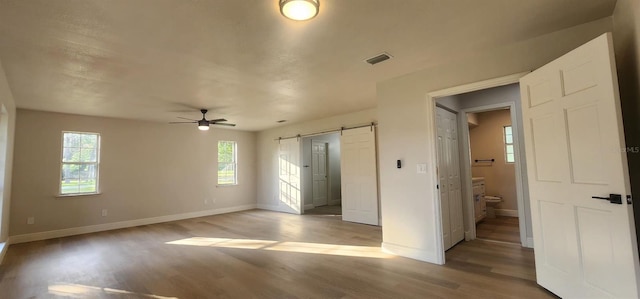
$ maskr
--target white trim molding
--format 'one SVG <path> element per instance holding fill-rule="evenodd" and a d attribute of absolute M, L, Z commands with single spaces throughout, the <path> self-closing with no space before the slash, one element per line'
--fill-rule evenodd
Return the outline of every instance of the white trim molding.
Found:
<path fill-rule="evenodd" d="M 8 242 L 5 243 L 13 244 L 29 242 L 56 238 L 84 234 L 112 230 L 160 223 L 180 220 L 208 216 L 248 210 L 257 208 L 255 204 L 244 205 L 226 208 L 215 209 L 193 212 L 171 215 L 116 222 L 87 226 L 56 230 L 33 233 L 10 236 Z"/>
<path fill-rule="evenodd" d="M 8 240 L 4 242 L 0 242 L 0 264 L 2 264 L 4 260 L 4 258 L 10 244 L 9 240 Z"/>
<path fill-rule="evenodd" d="M 408 247 L 400 245 L 387 242 L 382 242 L 381 247 L 383 252 L 395 255 L 406 257 L 417 260 L 441 265 L 444 264 L 444 260 L 439 260 L 435 253 L 416 248 Z"/>

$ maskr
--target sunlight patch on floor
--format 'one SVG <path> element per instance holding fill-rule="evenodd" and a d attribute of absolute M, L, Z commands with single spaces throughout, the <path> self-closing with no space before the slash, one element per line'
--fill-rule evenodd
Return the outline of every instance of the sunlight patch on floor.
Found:
<path fill-rule="evenodd" d="M 332 244 L 280 241 L 243 239 L 217 238 L 193 237 L 164 243 L 174 245 L 182 245 L 225 248 L 262 250 L 289 252 L 319 254 L 356 257 L 379 258 L 389 258 L 394 256 L 381 251 L 381 247 L 365 246 L 359 246 Z"/>
<path fill-rule="evenodd" d="M 49 294 L 60 296 L 75 298 L 94 298 L 100 295 L 110 294 L 111 295 L 128 295 L 137 298 L 171 299 L 179 299 L 176 297 L 168 297 L 156 295 L 138 293 L 117 289 L 96 287 L 77 284 L 57 283 L 48 287 Z"/>

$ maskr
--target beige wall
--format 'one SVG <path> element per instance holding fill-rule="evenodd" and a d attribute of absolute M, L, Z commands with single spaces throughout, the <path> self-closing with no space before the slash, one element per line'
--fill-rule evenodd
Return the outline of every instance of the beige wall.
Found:
<path fill-rule="evenodd" d="M 476 114 L 478 118 L 478 126 L 469 130 L 469 134 L 471 151 L 471 161 L 478 159 L 495 159 L 495 163 L 472 163 L 472 173 L 473 177 L 485 177 L 485 195 L 502 196 L 504 201 L 497 208 L 517 211 L 516 185 L 515 178 L 515 163 L 506 163 L 505 158 L 505 150 L 503 132 L 503 127 L 511 125 L 511 116 L 509 110 L 497 110 L 495 111 L 485 112 Z"/>
<path fill-rule="evenodd" d="M 635 196 L 637 204 L 640 192 L 640 120 L 640 76 L 640 0 L 618 0 L 613 15 L 613 36 L 623 115 L 625 131 L 626 145 L 630 149 L 627 154 L 629 166 L 632 192 Z M 633 204 L 637 231 L 640 237 L 640 205 Z"/>
<path fill-rule="evenodd" d="M 16 112 L 14 101 L 2 64 L 0 62 L 0 103 L 6 110 L 6 114 L 0 114 L 0 206 L 0 224 L 1 228 L 0 233 L 0 243 L 6 241 L 9 235 L 11 194 L 12 172 L 14 145 L 14 132 Z M 6 135 L 2 132 L 6 127 Z"/>
<path fill-rule="evenodd" d="M 264 131 L 259 132 L 257 140 L 258 172 L 258 192 L 257 203 L 259 208 L 279 211 L 292 212 L 286 204 L 280 204 L 278 197 L 278 143 L 275 139 L 281 137 L 294 136 L 300 134 L 316 133 L 328 130 L 338 129 L 343 126 L 350 126 L 366 124 L 376 121 L 376 108 L 362 111 L 301 123 L 293 124 Z"/>
<path fill-rule="evenodd" d="M 202 132 L 189 125 L 171 125 L 160 123 L 42 112 L 19 109 L 16 126 L 15 154 L 10 229 L 11 236 L 80 227 L 202 211 L 221 211 L 255 207 L 256 133 L 221 129 L 214 127 L 209 131 Z M 98 132 L 101 136 L 100 195 L 69 197 L 56 197 L 59 188 L 61 139 L 61 131 Z M 217 140 L 232 140 L 238 143 L 238 186 L 216 187 Z M 26 225 L 26 219 L 31 216 L 35 217 L 35 225 Z M 101 209 L 108 209 L 108 217 L 101 217 Z M 205 204 L 204 199 L 215 200 L 215 203 Z"/>
<path fill-rule="evenodd" d="M 379 83 L 377 89 L 378 104 L 380 181 L 383 239 L 383 245 L 399 254 L 423 260 L 436 262 L 441 252 L 435 249 L 441 234 L 435 219 L 438 209 L 436 201 L 435 154 L 434 120 L 429 116 L 433 114 L 433 107 L 426 100 L 427 93 L 451 87 L 535 69 L 613 28 L 611 17 L 603 19 L 484 52 L 479 52 L 467 57 L 441 57 L 442 64 L 432 66 L 423 70 Z M 418 163 L 426 163 L 429 168 L 428 174 L 418 174 L 415 170 Z M 408 167 L 398 172 L 393 161 L 397 159 L 403 159 Z"/>

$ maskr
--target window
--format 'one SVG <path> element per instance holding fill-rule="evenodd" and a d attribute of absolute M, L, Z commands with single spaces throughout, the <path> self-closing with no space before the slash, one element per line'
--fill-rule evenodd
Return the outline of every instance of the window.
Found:
<path fill-rule="evenodd" d="M 98 176 L 100 148 L 100 135 L 96 133 L 63 132 L 62 160 L 61 173 L 60 194 L 64 195 L 83 194 L 94 194 L 98 192 Z"/>
<path fill-rule="evenodd" d="M 504 126 L 504 136 L 505 150 L 505 154 L 506 162 L 509 163 L 513 163 L 515 162 L 515 158 L 513 140 L 513 136 L 512 127 L 510 126 Z"/>
<path fill-rule="evenodd" d="M 218 185 L 232 185 L 237 184 L 237 147 L 236 142 L 232 141 L 218 141 Z"/>

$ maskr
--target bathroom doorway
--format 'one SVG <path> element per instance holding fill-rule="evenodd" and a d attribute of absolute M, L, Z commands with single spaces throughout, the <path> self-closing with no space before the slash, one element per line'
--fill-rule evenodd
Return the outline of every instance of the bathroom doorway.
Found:
<path fill-rule="evenodd" d="M 488 240 L 512 243 L 520 243 L 520 237 L 516 183 L 514 134 L 510 107 L 480 112 L 467 113 L 469 133 L 469 138 L 474 205 L 474 217 L 476 228 L 476 238 Z"/>
<path fill-rule="evenodd" d="M 524 160 L 524 145 L 522 141 L 522 123 L 520 89 L 517 79 L 519 75 L 515 75 L 440 91 L 429 94 L 436 106 L 457 114 L 458 123 L 459 157 L 462 203 L 462 216 L 464 220 L 464 240 L 469 241 L 478 238 L 507 242 L 518 243 L 522 246 L 532 248 L 533 243 L 528 195 L 526 164 Z M 478 118 L 484 118 L 486 126 L 489 113 L 497 114 L 502 113 L 509 119 L 502 122 L 494 138 L 490 142 L 488 137 L 476 142 L 486 146 L 490 145 L 496 147 L 500 152 L 483 153 L 481 149 L 471 146 L 470 135 L 482 131 Z M 498 162 L 512 169 L 511 180 L 496 180 L 492 174 L 483 172 L 499 169 Z M 444 216 L 441 216 L 441 225 L 443 232 L 443 249 L 446 225 Z M 440 195 L 441 211 L 444 206 L 442 195 Z M 508 186 L 509 193 L 498 187 Z M 505 133 L 510 136 L 505 139 Z M 515 83 L 505 83 L 510 81 Z"/>

